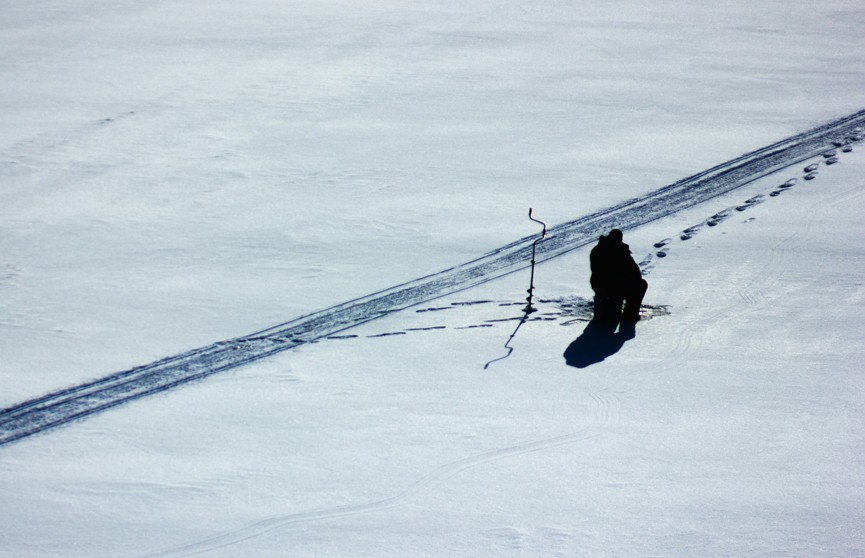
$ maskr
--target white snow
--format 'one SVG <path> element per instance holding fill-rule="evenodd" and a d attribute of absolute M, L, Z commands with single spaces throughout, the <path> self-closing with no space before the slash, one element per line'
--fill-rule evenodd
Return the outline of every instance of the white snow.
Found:
<path fill-rule="evenodd" d="M 285 2 L 37 0 L 0 6 L 0 407 L 210 343 L 248 333 L 460 263 L 538 230 L 526 217 L 528 207 L 552 226 L 640 195 L 808 128 L 862 109 L 865 9 L 851 1 L 591 2 Z M 527 321 L 514 338 L 510 358 L 498 360 L 518 317 L 528 281 L 527 271 L 345 331 L 355 338 L 320 341 L 0 448 L 0 556 L 855 556 L 865 554 L 865 452 L 862 365 L 865 360 L 865 145 L 858 143 L 832 166 L 817 158 L 625 235 L 638 262 L 668 237 L 667 257 L 652 259 L 646 303 L 670 311 L 638 323 L 635 337 L 601 362 L 585 368 L 568 367 L 562 354 L 586 327 L 552 300 L 588 297 L 588 247 L 540 265 L 535 272 L 540 321 Z M 678 233 L 730 208 L 729 218 L 682 241 Z M 764 201 L 742 212 L 731 209 L 760 194 Z M 819 163 L 815 180 L 803 180 L 809 163 Z M 779 195 L 769 195 L 792 177 L 799 180 Z"/>

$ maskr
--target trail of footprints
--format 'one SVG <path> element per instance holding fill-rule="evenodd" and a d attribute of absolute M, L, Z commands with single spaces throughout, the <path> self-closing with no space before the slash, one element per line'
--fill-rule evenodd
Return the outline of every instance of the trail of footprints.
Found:
<path fill-rule="evenodd" d="M 833 147 L 822 154 L 822 159 L 806 166 L 802 170 L 802 180 L 811 181 L 818 177 L 820 166 L 830 166 L 839 162 L 839 152 L 848 153 L 853 151 L 853 144 L 865 140 L 865 130 L 857 128 L 854 133 L 842 140 L 833 141 Z M 705 227 L 714 227 L 739 212 L 743 212 L 766 201 L 766 194 L 759 194 L 746 200 L 739 205 L 725 209 L 700 222 L 681 231 L 678 236 L 678 240 L 685 241 L 690 240 Z M 639 264 L 643 275 L 648 275 L 653 268 L 656 260 L 667 257 L 674 239 L 666 238 L 653 244 L 655 251 L 649 253 Z M 767 195 L 771 197 L 777 197 L 799 183 L 799 178 L 793 177 L 776 187 Z M 753 221 L 753 217 L 744 221 L 745 222 Z"/>
<path fill-rule="evenodd" d="M 416 315 L 448 313 L 459 313 L 466 321 L 458 325 L 436 325 L 407 328 L 403 330 L 366 334 L 333 335 L 326 338 L 331 340 L 365 338 L 381 338 L 407 335 L 412 333 L 451 329 L 459 330 L 464 329 L 489 328 L 506 323 L 515 323 L 522 320 L 533 321 L 559 322 L 563 327 L 590 321 L 593 316 L 593 302 L 587 298 L 573 296 L 550 299 L 540 299 L 533 302 L 538 311 L 526 316 L 524 312 L 525 302 L 483 300 L 454 302 L 448 305 L 428 307 L 415 310 Z M 639 264 L 643 275 L 648 275 L 654 267 L 655 262 L 668 256 L 670 249 L 676 241 L 688 241 L 705 228 L 715 227 L 734 216 L 767 201 L 767 194 L 758 194 L 737 205 L 719 211 L 701 222 L 686 228 L 675 237 L 665 238 L 653 244 L 654 251 L 649 253 Z M 856 129 L 855 133 L 834 143 L 834 148 L 828 150 L 822 154 L 822 159 L 803 168 L 801 178 L 805 181 L 812 181 L 817 177 L 822 166 L 830 166 L 839 162 L 839 153 L 850 153 L 853 149 L 853 144 L 865 140 L 865 130 Z M 642 305 L 640 317 L 644 320 L 670 314 L 668 306 L 658 306 Z M 776 197 L 792 188 L 800 182 L 800 178 L 794 177 L 777 186 L 768 194 L 768 198 Z M 468 306 L 479 307 L 469 314 L 457 312 Z M 753 217 L 744 221 L 752 221 Z"/>

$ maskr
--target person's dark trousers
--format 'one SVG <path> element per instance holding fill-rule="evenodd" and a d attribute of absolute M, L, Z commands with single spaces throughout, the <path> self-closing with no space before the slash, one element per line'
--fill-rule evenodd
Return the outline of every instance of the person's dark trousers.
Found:
<path fill-rule="evenodd" d="M 614 328 L 620 322 L 621 317 L 623 298 L 602 290 L 595 293 L 594 302 L 594 315 L 593 320 L 600 324 L 609 324 Z"/>
<path fill-rule="evenodd" d="M 622 314 L 622 321 L 636 321 L 640 319 L 639 315 L 640 307 L 648 287 L 647 280 L 641 279 L 632 285 L 630 290 L 625 295 L 625 305 Z"/>

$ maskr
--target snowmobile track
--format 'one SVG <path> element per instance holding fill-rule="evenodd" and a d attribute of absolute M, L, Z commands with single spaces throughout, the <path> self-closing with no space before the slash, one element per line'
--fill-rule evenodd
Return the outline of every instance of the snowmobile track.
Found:
<path fill-rule="evenodd" d="M 141 397 L 170 389 L 179 385 L 246 364 L 294 347 L 328 337 L 376 318 L 476 286 L 529 266 L 535 235 L 514 242 L 466 263 L 242 337 L 220 342 L 29 400 L 0 411 L 0 446 Z M 593 242 L 604 232 L 614 227 L 629 230 L 707 201 L 776 171 L 796 165 L 808 159 L 862 140 L 865 128 L 864 110 L 747 154 L 632 200 L 548 229 L 546 238 L 537 244 L 537 262 L 546 261 Z"/>

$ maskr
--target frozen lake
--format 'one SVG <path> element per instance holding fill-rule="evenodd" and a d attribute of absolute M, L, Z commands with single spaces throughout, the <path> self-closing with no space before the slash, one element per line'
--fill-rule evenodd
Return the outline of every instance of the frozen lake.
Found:
<path fill-rule="evenodd" d="M 685 2 L 483 3 L 221 2 L 98 2 L 77 0 L 0 6 L 0 387 L 0 407 L 260 330 L 458 265 L 537 232 L 527 209 L 554 227 L 605 209 L 862 109 L 865 10 L 852 2 L 724 2 L 702 7 Z M 600 362 L 576 369 L 562 355 L 584 336 L 588 287 L 588 245 L 541 264 L 536 271 L 539 319 L 521 326 L 509 357 L 492 365 L 517 324 L 529 275 L 522 271 L 340 332 L 340 338 L 323 340 L 0 447 L 0 556 L 359 556 L 482 555 L 853 556 L 863 553 L 863 354 L 865 161 L 861 142 L 847 141 L 726 194 L 625 232 L 649 282 L 647 319 Z"/>

